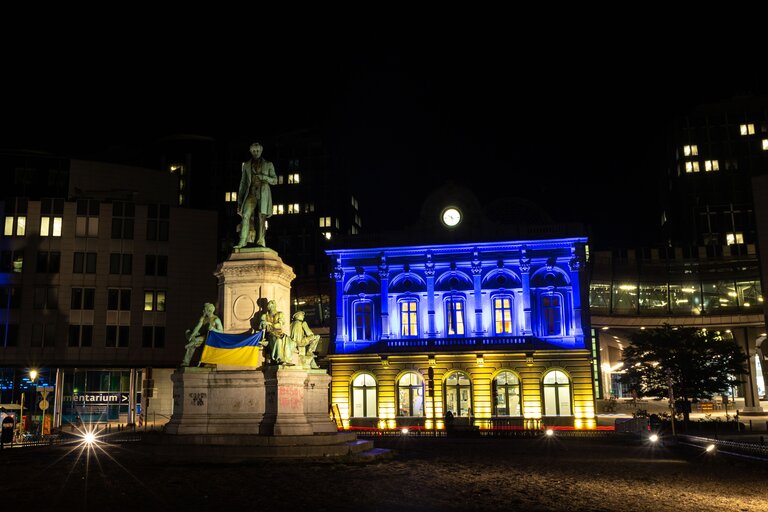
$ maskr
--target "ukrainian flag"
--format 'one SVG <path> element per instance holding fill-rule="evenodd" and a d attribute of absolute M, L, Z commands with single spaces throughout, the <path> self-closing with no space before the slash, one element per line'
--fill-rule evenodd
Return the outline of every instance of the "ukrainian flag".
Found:
<path fill-rule="evenodd" d="M 201 363 L 234 365 L 239 366 L 259 366 L 260 362 L 259 349 L 262 348 L 261 343 L 263 331 L 258 331 L 254 334 L 227 334 L 209 331 L 201 358 Z"/>

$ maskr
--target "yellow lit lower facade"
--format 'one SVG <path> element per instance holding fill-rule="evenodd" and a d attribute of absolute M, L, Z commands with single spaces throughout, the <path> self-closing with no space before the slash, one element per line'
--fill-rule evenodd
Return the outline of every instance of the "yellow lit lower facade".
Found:
<path fill-rule="evenodd" d="M 592 376 L 588 354 L 582 351 L 564 351 L 560 353 L 535 354 L 515 352 L 430 354 L 424 353 L 365 355 L 330 355 L 332 379 L 331 390 L 332 406 L 345 429 L 397 429 L 401 428 L 446 429 L 446 411 L 452 411 L 454 426 L 473 426 L 482 429 L 538 429 L 551 426 L 573 427 L 577 429 L 593 429 L 596 425 Z M 430 383 L 430 367 L 433 377 Z"/>

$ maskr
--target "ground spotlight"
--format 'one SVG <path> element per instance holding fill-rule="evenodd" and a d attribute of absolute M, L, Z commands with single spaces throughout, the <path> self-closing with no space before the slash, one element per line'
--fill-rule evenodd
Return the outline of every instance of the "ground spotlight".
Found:
<path fill-rule="evenodd" d="M 705 451 L 709 453 L 713 453 L 715 450 L 716 446 L 713 444 L 708 444 L 710 445 L 706 446 Z"/>
<path fill-rule="evenodd" d="M 409 433 L 409 430 L 406 428 L 402 428 L 401 431 L 401 433 L 405 435 Z"/>
<path fill-rule="evenodd" d="M 554 430 L 550 428 L 545 430 L 545 435 L 549 437 L 553 436 L 554 434 Z"/>
<path fill-rule="evenodd" d="M 94 433 L 92 432 L 87 432 L 87 433 L 83 435 L 83 442 L 88 445 L 93 445 L 96 441 L 96 437 Z"/>
<path fill-rule="evenodd" d="M 656 434 L 653 434 L 649 436 L 649 440 L 651 443 L 655 443 L 658 442 L 659 438 L 660 437 Z"/>

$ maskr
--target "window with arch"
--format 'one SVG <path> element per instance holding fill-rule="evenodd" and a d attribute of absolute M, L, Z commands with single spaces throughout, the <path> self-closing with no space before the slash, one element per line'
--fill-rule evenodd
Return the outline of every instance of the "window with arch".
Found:
<path fill-rule="evenodd" d="M 512 317 L 512 307 L 513 301 L 511 296 L 505 295 L 499 295 L 494 297 L 493 301 L 494 329 L 494 334 L 513 334 Z"/>
<path fill-rule="evenodd" d="M 413 298 L 407 298 L 400 301 L 401 337 L 418 337 L 418 301 Z"/>
<path fill-rule="evenodd" d="M 445 410 L 452 412 L 454 416 L 468 416 L 471 412 L 471 382 L 469 376 L 464 372 L 453 372 L 445 379 Z"/>
<path fill-rule="evenodd" d="M 495 410 L 494 414 L 497 416 L 521 416 L 521 388 L 520 381 L 517 375 L 510 371 L 502 371 L 496 377 L 493 382 L 495 401 Z"/>
<path fill-rule="evenodd" d="M 541 307 L 542 335 L 547 336 L 562 335 L 562 296 L 557 293 L 547 293 L 541 296 Z"/>
<path fill-rule="evenodd" d="M 544 376 L 543 383 L 544 416 L 569 416 L 572 414 L 571 409 L 571 394 L 570 381 L 567 375 L 563 371 L 554 370 L 549 372 Z"/>
<path fill-rule="evenodd" d="M 422 378 L 415 373 L 406 373 L 398 380 L 398 416 L 417 416 L 419 417 L 424 415 L 424 386 Z"/>
<path fill-rule="evenodd" d="M 354 326 L 355 340 L 372 340 L 373 303 L 369 300 L 362 300 L 354 303 L 353 307 L 354 313 Z"/>
<path fill-rule="evenodd" d="M 465 301 L 463 297 L 451 295 L 445 301 L 446 334 L 449 336 L 461 336 L 465 335 Z"/>
<path fill-rule="evenodd" d="M 351 409 L 352 413 L 352 417 L 377 417 L 376 388 L 376 381 L 372 375 L 366 373 L 356 376 L 352 383 L 352 404 Z"/>

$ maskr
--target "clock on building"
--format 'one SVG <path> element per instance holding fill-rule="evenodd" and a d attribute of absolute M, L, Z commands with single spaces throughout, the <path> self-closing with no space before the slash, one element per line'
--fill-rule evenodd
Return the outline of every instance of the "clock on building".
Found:
<path fill-rule="evenodd" d="M 444 224 L 449 227 L 454 227 L 458 225 L 462 219 L 462 215 L 460 210 L 455 207 L 451 206 L 444 209 L 441 214 L 441 219 Z"/>

